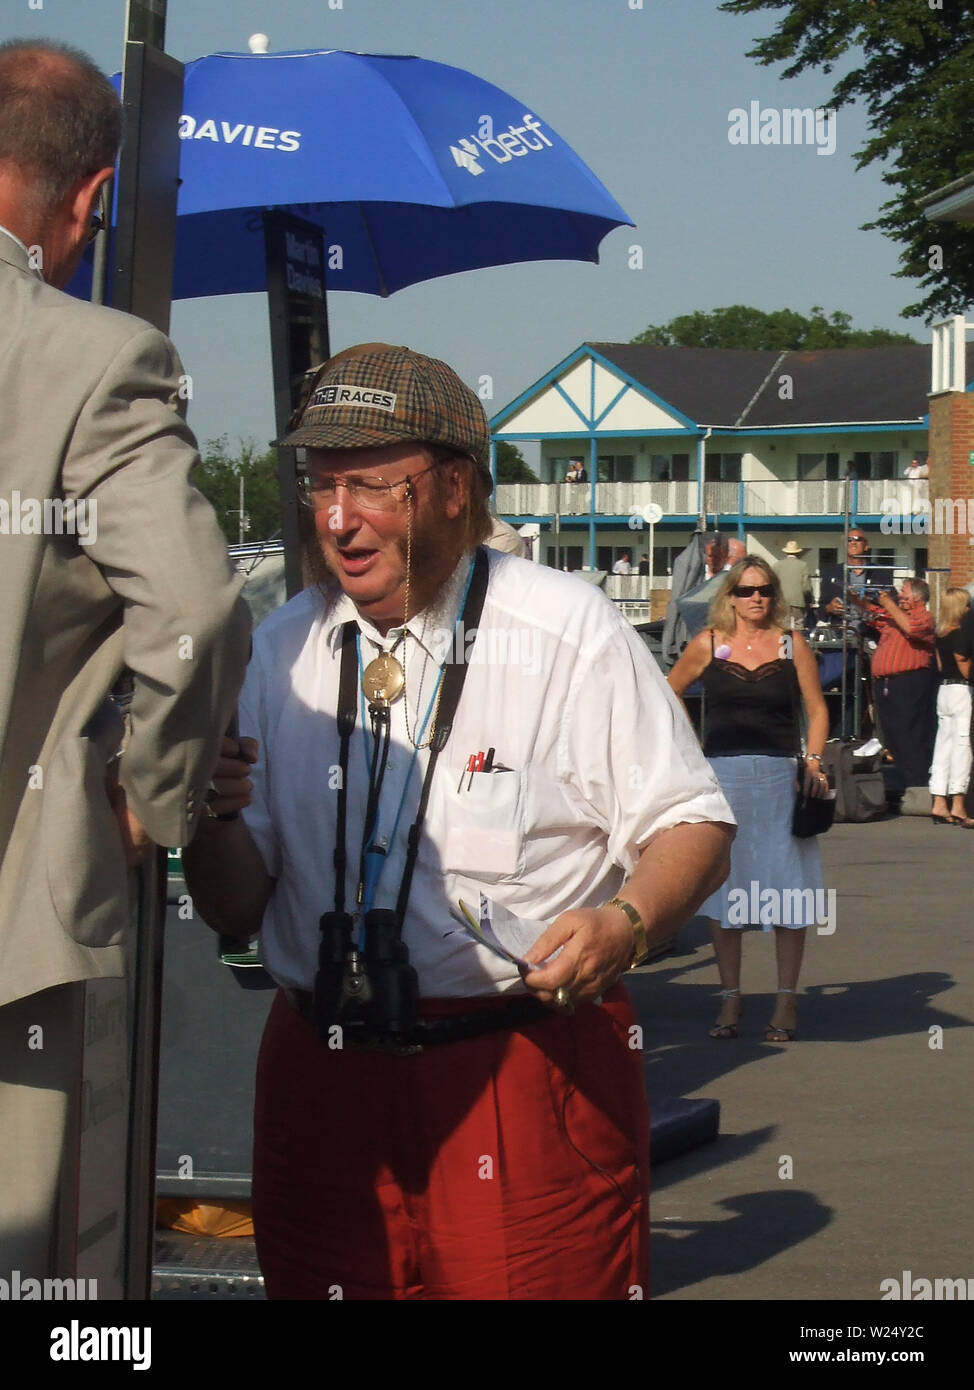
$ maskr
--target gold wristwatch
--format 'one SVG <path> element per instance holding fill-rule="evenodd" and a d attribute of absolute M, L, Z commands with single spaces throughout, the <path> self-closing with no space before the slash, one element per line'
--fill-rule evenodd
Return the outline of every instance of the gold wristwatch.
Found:
<path fill-rule="evenodd" d="M 634 943 L 633 955 L 627 968 L 631 970 L 644 962 L 649 954 L 649 948 L 646 927 L 641 917 L 632 904 L 618 897 L 614 897 L 604 905 L 620 908 L 628 919 L 633 929 Z"/>

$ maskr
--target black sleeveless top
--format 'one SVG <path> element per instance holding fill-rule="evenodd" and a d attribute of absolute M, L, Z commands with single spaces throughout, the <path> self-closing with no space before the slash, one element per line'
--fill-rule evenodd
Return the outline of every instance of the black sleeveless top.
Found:
<path fill-rule="evenodd" d="M 779 658 L 753 669 L 714 656 L 700 677 L 706 698 L 704 755 L 709 758 L 740 755 L 795 756 L 798 745 L 798 732 L 795 727 L 795 711 L 800 695 L 793 661 Z"/>
<path fill-rule="evenodd" d="M 962 626 L 936 639 L 936 647 L 941 659 L 941 680 L 964 681 L 954 657 L 958 654 L 965 657 L 971 654 L 968 634 Z"/>

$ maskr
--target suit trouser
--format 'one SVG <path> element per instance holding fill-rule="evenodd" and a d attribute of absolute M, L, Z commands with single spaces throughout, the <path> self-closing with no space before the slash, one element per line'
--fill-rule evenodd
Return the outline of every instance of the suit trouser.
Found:
<path fill-rule="evenodd" d="M 935 673 L 932 667 L 894 675 L 873 677 L 873 694 L 885 744 L 893 754 L 895 762 L 895 780 L 902 787 L 928 787 L 936 721 L 935 706 Z"/>
<path fill-rule="evenodd" d="M 411 1057 L 331 1048 L 279 993 L 268 1019 L 258 1061 L 253 1198 L 257 1254 L 271 1299 L 524 1300 L 623 1300 L 648 1297 L 649 1118 L 633 1011 L 623 986 L 606 993 L 602 1007 L 581 1004 L 571 1018 L 555 1014 L 529 1026 L 433 1047 Z"/>
<path fill-rule="evenodd" d="M 85 984 L 81 982 L 51 988 L 0 1007 L 0 1277 L 9 1280 L 14 1269 L 24 1278 L 73 1277 L 76 1236 L 75 1192 L 77 1188 L 82 1081 Z"/>

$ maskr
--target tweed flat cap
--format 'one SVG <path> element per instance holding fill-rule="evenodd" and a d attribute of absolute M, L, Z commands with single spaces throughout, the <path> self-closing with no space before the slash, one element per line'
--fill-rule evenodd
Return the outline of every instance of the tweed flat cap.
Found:
<path fill-rule="evenodd" d="M 403 347 L 371 342 L 350 348 L 330 359 L 320 368 L 299 418 L 280 443 L 287 446 L 326 449 L 362 449 L 409 441 L 453 447 L 461 454 L 468 455 L 489 478 L 489 434 L 486 416 L 477 396 L 446 363 Z"/>

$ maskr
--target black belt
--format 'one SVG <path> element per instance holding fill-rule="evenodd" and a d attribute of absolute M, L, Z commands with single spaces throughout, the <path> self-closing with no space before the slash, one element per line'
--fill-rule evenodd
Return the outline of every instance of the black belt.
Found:
<path fill-rule="evenodd" d="M 969 683 L 965 678 L 947 678 L 940 681 L 941 686 L 951 686 L 956 685 L 967 686 Z"/>
<path fill-rule="evenodd" d="M 551 1019 L 554 1012 L 532 997 L 517 997 L 498 1006 L 432 1019 L 420 1019 L 409 1034 L 392 1039 L 368 1034 L 358 1035 L 358 1030 L 343 1025 L 343 1044 L 354 1050 L 369 1050 L 409 1055 L 427 1047 L 467 1040 L 479 1036 L 509 1029 L 513 1030 Z M 290 1005 L 309 1023 L 316 1023 L 311 992 L 298 989 L 285 989 L 284 993 Z"/>

